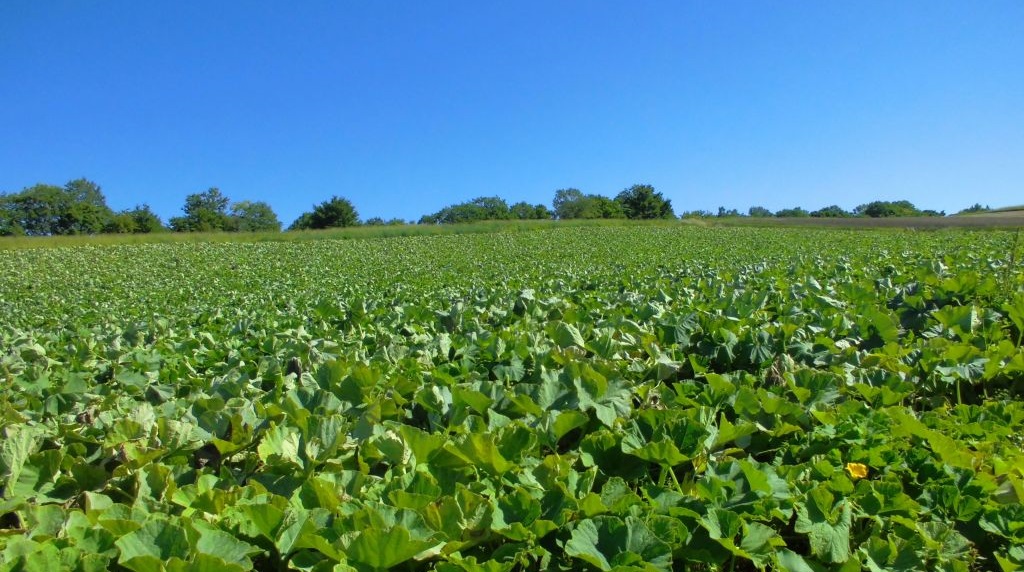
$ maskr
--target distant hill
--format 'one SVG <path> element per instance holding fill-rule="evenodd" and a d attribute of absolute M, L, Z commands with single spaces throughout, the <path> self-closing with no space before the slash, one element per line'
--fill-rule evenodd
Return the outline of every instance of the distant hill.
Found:
<path fill-rule="evenodd" d="M 989 212 L 1002 213 L 1011 213 L 1019 215 L 1024 213 L 1024 205 L 1016 205 L 1018 206 L 1002 207 L 1004 208 L 994 209 Z"/>
<path fill-rule="evenodd" d="M 965 213 L 958 216 L 983 217 L 989 216 L 1008 217 L 1015 217 L 1019 216 L 1024 217 L 1024 205 L 1019 205 L 1017 206 L 1011 206 L 994 209 L 990 209 L 986 211 L 970 213 Z"/>

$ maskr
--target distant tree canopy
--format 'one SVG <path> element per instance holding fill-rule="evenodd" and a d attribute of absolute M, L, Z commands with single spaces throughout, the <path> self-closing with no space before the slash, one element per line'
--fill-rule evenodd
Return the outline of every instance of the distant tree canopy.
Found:
<path fill-rule="evenodd" d="M 987 212 L 991 210 L 991 207 L 987 205 L 983 205 L 980 203 L 975 203 L 975 204 L 967 208 L 960 210 L 955 214 L 967 214 Z"/>
<path fill-rule="evenodd" d="M 19 193 L 3 197 L 3 205 L 6 234 L 22 234 L 34 236 L 79 234 L 95 234 L 101 232 L 113 215 L 98 185 L 85 179 L 77 179 L 67 183 L 63 188 L 51 185 L 37 184 Z"/>
<path fill-rule="evenodd" d="M 149 232 L 153 230 L 152 223 L 142 228 L 135 219 L 136 211 L 123 211 L 117 214 L 108 206 L 100 187 L 95 183 L 82 177 L 68 182 L 62 187 L 38 183 L 17 193 L 0 195 L 0 235 L 20 235 L 37 236 L 87 234 L 96 234 L 106 232 Z M 162 225 L 156 217 L 157 226 L 162 229 Z"/>
<path fill-rule="evenodd" d="M 781 209 L 775 213 L 775 216 L 781 218 L 799 218 L 808 217 L 809 215 L 808 211 L 800 207 L 793 207 L 795 208 Z"/>
<path fill-rule="evenodd" d="M 372 217 L 368 219 L 362 224 L 369 226 L 394 226 L 403 225 L 407 224 L 405 220 L 398 218 L 394 218 L 386 220 L 380 217 Z"/>
<path fill-rule="evenodd" d="M 233 204 L 232 203 L 230 216 L 234 223 L 234 230 L 245 232 L 257 232 L 280 231 L 282 224 L 268 203 L 261 201 L 241 201 Z"/>
<path fill-rule="evenodd" d="M 622 191 L 613 199 L 598 194 L 586 194 L 575 188 L 561 189 L 557 191 L 552 202 L 555 217 L 559 219 L 610 219 L 619 218 L 642 219 L 674 218 L 670 201 L 666 199 L 650 185 L 634 185 Z"/>
<path fill-rule="evenodd" d="M 84 178 L 79 178 L 66 183 L 64 190 L 67 200 L 67 207 L 66 214 L 63 220 L 63 234 L 99 234 L 114 215 L 113 211 L 109 207 L 99 185 Z"/>
<path fill-rule="evenodd" d="M 212 187 L 205 192 L 187 195 L 183 208 L 184 216 L 172 217 L 169 222 L 171 229 L 177 232 L 253 232 L 280 231 L 281 223 L 269 204 L 262 201 L 242 201 L 234 203 L 216 187 Z"/>
<path fill-rule="evenodd" d="M 930 210 L 920 210 L 908 201 L 875 201 L 858 206 L 852 211 L 847 211 L 837 205 L 830 205 L 810 212 L 801 207 L 786 208 L 778 210 L 774 214 L 768 209 L 761 206 L 750 207 L 746 216 L 753 217 L 803 218 L 807 217 L 824 218 L 871 217 L 906 216 L 945 216 L 945 212 Z M 743 216 L 735 209 L 728 209 L 720 206 L 717 215 L 701 210 L 687 211 L 682 214 L 682 218 L 702 218 Z M 971 208 L 988 208 L 977 205 Z M 964 212 L 978 212 L 976 211 L 960 211 Z"/>
<path fill-rule="evenodd" d="M 99 185 L 81 177 L 60 186 L 39 183 L 15 193 L 0 193 L 0 236 L 17 235 L 37 236 L 112 233 L 146 233 L 172 230 L 182 232 L 219 231 L 268 232 L 280 231 L 282 224 L 268 202 L 246 200 L 233 202 L 216 187 L 186 196 L 182 216 L 172 217 L 167 228 L 146 203 L 117 213 L 109 207 Z M 654 219 L 674 217 L 671 202 L 649 184 L 638 184 L 622 190 L 614 199 L 597 194 L 585 194 L 577 188 L 558 189 L 555 193 L 551 207 L 522 201 L 511 204 L 499 196 L 485 196 L 449 206 L 420 218 L 419 224 L 450 224 L 491 220 L 600 219 Z M 762 206 L 751 206 L 744 215 L 734 208 L 719 207 L 716 214 L 703 210 L 683 211 L 681 218 L 769 217 L 820 218 L 945 216 L 945 212 L 918 208 L 908 200 L 888 201 L 877 200 L 860 205 L 849 211 L 837 205 L 830 205 L 810 212 L 802 207 L 784 208 L 774 213 Z M 293 230 L 356 226 L 360 224 L 357 211 L 348 199 L 333 196 L 297 218 L 288 229 Z M 374 217 L 366 220 L 365 225 L 406 225 L 403 219 Z M 977 203 L 956 213 L 963 214 L 991 211 L 990 207 Z"/>
<path fill-rule="evenodd" d="M 63 234 L 71 234 L 71 229 L 74 225 L 70 224 L 70 197 L 62 188 L 51 185 L 37 184 L 18 193 L 4 196 L 0 205 L 3 211 L 2 232 L 6 235 L 18 235 L 41 236 Z"/>
<path fill-rule="evenodd" d="M 675 217 L 671 205 L 671 201 L 664 198 L 661 193 L 655 191 L 653 186 L 645 184 L 631 186 L 619 193 L 615 199 L 621 206 L 627 218 L 634 219 L 667 219 Z"/>
<path fill-rule="evenodd" d="M 147 204 L 138 205 L 132 209 L 116 213 L 105 228 L 103 232 L 110 233 L 151 233 L 164 232 L 168 230 L 157 215 L 151 209 Z"/>
<path fill-rule="evenodd" d="M 314 206 L 312 210 L 301 215 L 290 225 L 289 230 L 303 230 L 358 226 L 359 222 L 358 212 L 349 200 L 334 195 L 332 198 Z"/>
<path fill-rule="evenodd" d="M 545 205 L 531 205 L 525 202 L 516 203 L 510 207 L 506 201 L 496 196 L 491 197 L 479 197 L 466 202 L 448 206 L 435 213 L 425 215 L 419 220 L 419 224 L 447 224 L 464 223 L 491 220 L 531 219 L 547 219 L 552 218 L 550 212 Z"/>
<path fill-rule="evenodd" d="M 837 205 L 831 205 L 817 210 L 810 213 L 810 217 L 823 218 L 844 218 L 853 216 L 853 214 L 843 209 Z"/>
<path fill-rule="evenodd" d="M 189 194 L 186 198 L 183 208 L 184 216 L 172 217 L 169 221 L 170 227 L 177 232 L 205 232 L 234 230 L 234 225 L 228 212 L 230 201 L 228 197 L 222 194 L 218 188 L 213 187 L 202 193 Z"/>
<path fill-rule="evenodd" d="M 513 204 L 509 207 L 510 213 L 512 219 L 529 220 L 548 220 L 552 218 L 553 214 L 547 206 L 542 204 L 532 205 L 524 201 Z"/>
<path fill-rule="evenodd" d="M 626 216 L 621 203 L 601 195 L 592 194 L 584 195 L 580 190 L 573 188 L 557 190 L 553 200 L 554 214 L 557 219 L 604 219 L 625 218 Z"/>
<path fill-rule="evenodd" d="M 920 210 L 910 202 L 905 200 L 898 201 L 875 201 L 857 206 L 853 212 L 857 215 L 875 218 L 886 217 L 941 216 L 945 214 L 932 210 Z"/>
<path fill-rule="evenodd" d="M 875 201 L 857 207 L 852 211 L 847 211 L 837 205 L 830 205 L 810 212 L 801 207 L 785 208 L 772 213 L 769 209 L 761 206 L 750 207 L 746 216 L 754 218 L 764 217 L 795 218 L 813 217 L 818 218 L 877 217 L 896 216 L 945 216 L 945 212 L 930 210 L 919 210 L 907 201 Z M 684 211 L 680 218 L 704 218 L 741 216 L 737 209 L 728 209 L 720 206 L 716 215 L 704 210 Z M 988 208 L 977 205 L 971 208 Z M 978 212 L 976 211 L 960 211 L 964 212 Z"/>
<path fill-rule="evenodd" d="M 427 215 L 428 221 L 437 224 L 449 224 L 473 222 L 487 220 L 505 220 L 511 218 L 511 214 L 508 204 L 501 198 L 495 196 L 491 197 L 479 197 L 466 202 L 448 206 L 431 215 Z"/>

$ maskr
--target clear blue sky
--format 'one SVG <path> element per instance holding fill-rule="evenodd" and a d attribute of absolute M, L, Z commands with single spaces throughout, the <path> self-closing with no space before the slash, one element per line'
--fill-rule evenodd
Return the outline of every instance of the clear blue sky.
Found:
<path fill-rule="evenodd" d="M 115 210 L 147 202 L 164 218 L 179 214 L 186 195 L 215 186 L 234 200 L 266 200 L 286 225 L 303 211 L 335 194 L 351 199 L 362 216 L 413 218 L 480 195 L 549 204 L 556 189 L 570 187 L 611 196 L 634 183 L 650 183 L 672 200 L 676 211 L 699 209 L 841 205 L 847 209 L 874 199 L 907 199 L 924 208 L 954 211 L 978 202 L 999 206 L 1024 203 L 1024 1 L 789 2 L 420 1 L 179 2 L 3 0 L 0 4 L 0 191 L 14 192 L 38 182 L 60 184 L 82 175 L 100 184 Z"/>

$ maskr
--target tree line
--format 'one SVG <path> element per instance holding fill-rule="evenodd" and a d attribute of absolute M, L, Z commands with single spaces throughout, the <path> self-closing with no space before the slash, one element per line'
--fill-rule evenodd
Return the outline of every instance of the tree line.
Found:
<path fill-rule="evenodd" d="M 165 224 L 146 203 L 119 212 L 109 207 L 99 185 L 80 177 L 61 186 L 38 184 L 15 193 L 0 193 L 0 236 L 21 235 L 35 236 L 116 233 L 191 232 L 253 232 L 280 231 L 283 225 L 269 204 L 263 201 L 233 201 L 216 187 L 186 196 L 181 216 L 171 217 Z M 448 206 L 420 218 L 417 224 L 451 224 L 495 220 L 606 219 L 671 219 L 676 217 L 670 201 L 648 184 L 637 184 L 623 190 L 614 197 L 584 193 L 575 187 L 555 191 L 551 206 L 521 202 L 510 204 L 498 196 L 481 197 Z M 741 217 L 862 217 L 945 216 L 944 212 L 921 210 L 908 201 L 875 201 L 860 205 L 850 211 L 832 205 L 813 211 L 797 207 L 773 211 L 760 206 L 751 207 L 746 213 L 720 207 L 717 213 L 699 210 L 682 212 L 681 218 Z M 333 196 L 302 213 L 287 229 L 300 230 L 371 225 L 407 224 L 405 220 L 374 218 L 361 220 L 355 207 L 349 199 Z M 989 208 L 976 204 L 957 213 L 985 212 Z"/>
<path fill-rule="evenodd" d="M 720 207 L 716 213 L 700 210 L 683 212 L 681 218 L 717 218 L 746 216 L 756 218 L 772 217 L 785 218 L 802 218 L 806 217 L 825 218 L 845 218 L 864 217 L 873 218 L 896 217 L 939 217 L 946 216 L 946 212 L 927 209 L 923 210 L 919 209 L 909 201 L 902 200 L 898 201 L 874 201 L 860 205 L 849 212 L 835 204 L 813 211 L 808 211 L 800 207 L 786 208 L 774 212 L 761 206 L 750 207 L 745 215 L 737 210 Z M 957 212 L 958 215 L 976 212 L 983 212 L 990 209 L 979 204 Z"/>
<path fill-rule="evenodd" d="M 82 234 L 148 232 L 157 232 L 167 230 L 159 218 L 146 204 L 116 213 L 108 206 L 99 186 L 84 178 L 69 181 L 64 187 L 44 184 L 38 184 L 16 193 L 0 194 L 0 235 L 31 235 L 36 236 Z"/>

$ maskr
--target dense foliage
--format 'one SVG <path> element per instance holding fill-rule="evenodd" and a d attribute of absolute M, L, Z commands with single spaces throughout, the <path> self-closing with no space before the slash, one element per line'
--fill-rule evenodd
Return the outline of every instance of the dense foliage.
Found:
<path fill-rule="evenodd" d="M 217 188 L 213 187 L 204 192 L 187 195 L 183 209 L 183 216 L 170 218 L 169 224 L 172 229 L 179 232 L 205 232 L 230 230 L 233 225 L 228 209 L 231 200 Z"/>
<path fill-rule="evenodd" d="M 0 383 L 0 570 L 385 570 L 617 569 L 622 570 L 1015 570 L 1024 564 L 1024 349 L 1024 282 L 1009 233 L 911 233 L 723 228 L 595 227 L 521 233 L 293 243 L 174 244 L 0 252 Z"/>
<path fill-rule="evenodd" d="M 133 209 L 116 213 L 108 206 L 100 187 L 92 181 L 81 178 L 70 181 L 62 187 L 52 185 L 38 184 L 16 193 L 0 195 L 0 236 L 37 236 L 95 234 L 104 232 L 119 233 L 145 233 L 163 230 L 163 225 L 147 205 L 137 206 Z"/>
<path fill-rule="evenodd" d="M 272 209 L 269 204 L 263 201 L 246 201 L 237 202 L 232 204 L 230 217 L 233 223 L 228 229 L 244 232 L 257 232 L 280 231 L 282 225 L 276 214 Z"/>
<path fill-rule="evenodd" d="M 845 218 L 855 216 L 854 213 L 848 212 L 837 205 L 831 205 L 817 210 L 810 213 L 810 216 L 821 218 Z"/>
<path fill-rule="evenodd" d="M 634 185 L 622 191 L 613 199 L 598 194 L 583 194 L 580 190 L 573 188 L 561 189 L 556 192 L 552 202 L 555 216 L 560 219 L 613 219 L 618 218 L 641 219 L 670 219 L 675 217 L 671 205 L 671 201 L 666 199 L 650 185 Z"/>
<path fill-rule="evenodd" d="M 645 184 L 641 185 L 635 185 L 620 192 L 615 199 L 621 206 L 626 217 L 632 219 L 670 219 L 675 217 L 670 200 L 665 199 L 661 193 L 655 191 L 653 186 Z"/>
<path fill-rule="evenodd" d="M 550 219 L 552 215 L 548 208 L 542 204 L 532 205 L 525 202 L 516 203 L 510 206 L 505 200 L 496 196 L 491 197 L 479 197 L 469 201 L 448 206 L 433 214 L 425 215 L 419 220 L 419 224 L 452 224 L 502 220 L 541 220 Z"/>
<path fill-rule="evenodd" d="M 313 209 L 299 216 L 288 229 L 291 230 L 301 230 L 335 228 L 355 226 L 359 224 L 359 215 L 350 200 L 334 195 L 331 199 L 315 205 Z"/>
<path fill-rule="evenodd" d="M 119 234 L 143 234 L 164 232 L 168 230 L 157 214 L 153 212 L 149 205 L 144 204 L 115 214 L 105 229 L 105 232 Z"/>
<path fill-rule="evenodd" d="M 621 204 L 605 196 L 594 194 L 583 194 L 580 190 L 573 188 L 557 190 L 553 199 L 554 215 L 560 220 L 577 219 L 604 219 L 627 218 Z"/>
<path fill-rule="evenodd" d="M 992 210 L 988 205 L 984 205 L 984 206 L 980 203 L 976 203 L 971 206 L 961 210 L 956 213 L 959 214 L 972 214 L 988 212 Z"/>
<path fill-rule="evenodd" d="M 928 216 L 944 216 L 945 213 L 929 210 L 922 211 L 910 202 L 905 200 L 898 201 L 875 201 L 857 206 L 853 211 L 853 215 L 866 216 L 874 218 L 887 217 Z"/>
<path fill-rule="evenodd" d="M 798 207 L 780 209 L 775 215 L 776 217 L 785 218 L 801 218 L 810 216 L 810 213 L 805 209 Z"/>
<path fill-rule="evenodd" d="M 280 231 L 281 224 L 270 205 L 262 201 L 243 201 L 234 203 L 218 189 L 214 187 L 204 192 L 187 195 L 183 210 L 183 216 L 171 218 L 169 222 L 171 229 L 178 232 L 227 232 L 244 231 L 248 232 L 267 231 Z"/>

